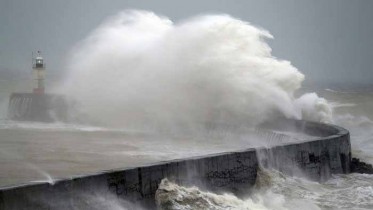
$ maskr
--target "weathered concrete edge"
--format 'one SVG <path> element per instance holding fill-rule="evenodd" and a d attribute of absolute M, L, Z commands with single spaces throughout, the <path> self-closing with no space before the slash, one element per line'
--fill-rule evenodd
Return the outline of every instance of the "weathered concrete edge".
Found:
<path fill-rule="evenodd" d="M 15 189 L 32 186 L 37 185 L 54 185 L 66 181 L 73 181 L 79 179 L 83 179 L 93 177 L 119 172 L 123 172 L 140 168 L 152 167 L 157 166 L 161 166 L 167 164 L 172 164 L 184 161 L 198 160 L 208 158 L 213 158 L 226 155 L 239 154 L 239 153 L 254 152 L 259 149 L 265 149 L 265 147 L 257 147 L 253 148 L 250 148 L 239 150 L 228 152 L 215 153 L 211 154 L 196 156 L 184 158 L 168 160 L 166 161 L 161 161 L 150 163 L 141 164 L 138 166 L 115 168 L 107 170 L 103 170 L 92 173 L 85 174 L 81 175 L 75 175 L 71 177 L 67 178 L 58 179 L 54 179 L 52 184 L 46 181 L 44 182 L 39 182 L 23 183 L 19 184 L 0 187 L 0 192 L 3 191 Z"/>
<path fill-rule="evenodd" d="M 261 147 L 232 152 L 222 153 L 171 161 L 166 161 L 132 168 L 104 171 L 90 175 L 77 177 L 70 179 L 58 181 L 54 186 L 47 183 L 39 184 L 32 184 L 25 186 L 12 187 L 0 190 L 0 209 L 41 209 L 69 209 L 71 204 L 85 206 L 80 195 L 95 194 L 106 197 L 114 195 L 119 199 L 124 199 L 150 206 L 154 206 L 154 195 L 160 181 L 167 176 L 184 185 L 194 185 L 214 191 L 228 191 L 239 195 L 248 191 L 255 183 L 259 161 L 268 166 L 293 175 L 302 174 L 317 180 L 327 179 L 333 173 L 348 173 L 351 150 L 348 131 L 337 126 L 301 121 L 292 121 L 298 124 L 302 124 L 319 127 L 321 129 L 334 129 L 335 134 L 307 142 L 293 143 L 267 148 Z M 71 202 L 49 202 L 57 199 Z"/>
<path fill-rule="evenodd" d="M 350 133 L 347 130 L 341 127 L 329 124 L 320 123 L 296 120 L 284 120 L 285 124 L 283 127 L 288 127 L 289 124 L 298 130 L 302 128 L 305 133 L 310 131 L 325 135 L 317 139 L 298 143 L 287 143 L 269 148 L 257 150 L 257 154 L 262 166 L 273 168 L 290 175 L 300 176 L 304 176 L 317 181 L 323 181 L 328 180 L 332 174 L 350 173 L 351 153 Z"/>

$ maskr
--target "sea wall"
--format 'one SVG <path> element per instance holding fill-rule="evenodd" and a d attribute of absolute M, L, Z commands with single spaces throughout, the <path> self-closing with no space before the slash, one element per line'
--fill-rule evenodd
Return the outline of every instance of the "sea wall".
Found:
<path fill-rule="evenodd" d="M 348 131 L 340 127 L 332 125 L 328 125 L 320 123 L 296 120 L 281 120 L 283 123 L 269 123 L 262 126 L 265 128 L 271 130 L 276 129 L 274 130 L 297 132 L 301 131 L 310 135 L 318 135 L 316 139 L 309 141 L 297 143 L 284 143 L 281 145 L 257 150 L 258 158 L 262 166 L 276 169 L 289 175 L 300 176 L 304 176 L 316 181 L 324 181 L 329 179 L 332 174 L 345 174 L 350 172 L 351 156 L 351 151 L 350 136 Z"/>
<path fill-rule="evenodd" d="M 350 169 L 351 153 L 349 134 L 345 129 L 335 126 L 303 121 L 286 120 L 275 128 L 278 130 L 301 129 L 306 132 L 317 132 L 320 137 L 315 140 L 292 143 L 285 143 L 281 145 L 270 147 L 253 148 L 239 151 L 158 163 L 139 167 L 101 172 L 97 174 L 78 177 L 66 180 L 61 180 L 53 184 L 46 183 L 32 184 L 4 189 L 0 189 L 0 209 L 8 210 L 19 209 L 103 209 L 108 204 L 125 206 L 128 210 L 135 204 L 134 210 L 142 206 L 148 208 L 155 208 L 155 193 L 161 180 L 166 177 L 182 185 L 194 185 L 204 189 L 216 192 L 231 192 L 239 196 L 247 195 L 255 184 L 258 169 L 260 164 L 266 167 L 272 167 L 291 175 L 303 175 L 312 179 L 322 181 L 328 179 L 332 173 L 348 173 Z M 263 125 L 263 130 L 273 129 L 276 124 Z"/>

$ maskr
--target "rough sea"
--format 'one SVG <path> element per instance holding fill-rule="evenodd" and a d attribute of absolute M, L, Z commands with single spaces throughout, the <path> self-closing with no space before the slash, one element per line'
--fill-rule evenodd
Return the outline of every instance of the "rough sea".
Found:
<path fill-rule="evenodd" d="M 245 141 L 245 137 L 225 134 L 224 138 L 219 134 L 215 134 L 214 139 L 171 136 L 131 130 L 123 130 L 86 125 L 57 123 L 15 122 L 3 118 L 0 122 L 0 187 L 31 182 L 53 182 L 54 179 L 65 178 L 98 171 L 139 165 L 148 163 L 238 149 L 250 146 L 250 142 Z M 373 175 L 362 174 L 334 175 L 331 179 L 324 183 L 313 182 L 301 177 L 291 177 L 276 171 L 263 169 L 260 173 L 254 194 L 246 199 L 240 199 L 230 194 L 217 195 L 213 193 L 201 191 L 197 188 L 186 188 L 165 180 L 161 183 L 162 192 L 167 192 L 168 199 L 174 200 L 174 209 L 246 209 L 250 210 L 263 209 L 302 209 L 306 210 L 311 209 L 336 210 L 341 209 L 369 210 L 373 208 Z M 356 91 L 342 92 L 329 89 L 317 90 L 318 95 L 327 99 L 332 104 L 335 123 L 351 131 L 352 155 L 368 163 L 373 164 L 373 124 L 372 120 L 373 92 L 368 91 L 360 92 Z M 1 102 L 7 102 L 6 95 L 2 95 Z M 309 88 L 299 90 L 309 92 Z M 218 142 L 216 136 L 221 138 Z M 107 209 L 111 208 L 109 203 Z M 120 208 L 126 209 L 124 205 Z"/>
<path fill-rule="evenodd" d="M 13 92 L 30 92 L 32 81 L 0 78 L 0 187 L 32 182 L 46 182 L 53 183 L 55 179 L 67 178 L 99 171 L 133 166 L 166 160 L 240 149 L 247 147 L 258 146 L 259 142 L 249 136 L 224 130 L 210 133 L 201 132 L 195 125 L 202 121 L 235 124 L 249 121 L 252 126 L 276 116 L 317 121 L 335 124 L 344 127 L 351 132 L 352 156 L 373 165 L 373 86 L 352 86 L 300 88 L 306 76 L 288 61 L 275 58 L 265 40 L 274 38 L 269 32 L 227 15 L 215 15 L 197 16 L 175 24 L 166 17 L 143 11 L 127 11 L 107 20 L 72 50 L 71 65 L 66 68 L 68 72 L 66 80 L 47 92 L 60 92 L 80 100 L 81 108 L 75 115 L 88 116 L 89 120 L 69 123 L 57 122 L 53 123 L 17 122 L 7 119 L 8 97 Z M 249 209 L 308 210 L 312 209 L 335 210 L 373 210 L 373 175 L 361 174 L 335 175 L 328 181 L 321 183 L 310 181 L 302 177 L 291 177 L 276 171 L 263 169 L 259 174 L 254 193 L 249 197 L 242 199 L 230 194 L 216 194 L 198 189 L 179 186 L 165 179 L 160 187 L 158 202 L 168 202 L 172 204 L 171 209 Z M 125 205 L 107 202 L 103 209 L 128 209 Z M 186 123 L 189 132 L 180 135 L 176 122 Z M 158 127 L 172 132 L 157 132 Z M 46 87 L 52 87 L 50 80 Z"/>

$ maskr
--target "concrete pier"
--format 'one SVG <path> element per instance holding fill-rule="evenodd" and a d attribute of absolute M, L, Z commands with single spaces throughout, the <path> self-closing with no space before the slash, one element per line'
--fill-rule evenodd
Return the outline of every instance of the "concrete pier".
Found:
<path fill-rule="evenodd" d="M 301 130 L 306 133 L 317 133 L 319 138 L 301 142 L 289 143 L 267 148 L 249 148 L 241 151 L 231 152 L 151 164 L 134 168 L 127 168 L 103 172 L 64 180 L 60 180 L 53 184 L 45 183 L 31 184 L 0 189 L 0 210 L 27 209 L 96 209 L 105 202 L 128 202 L 127 206 L 136 205 L 135 209 L 141 206 L 149 208 L 155 208 L 155 193 L 162 178 L 168 178 L 181 185 L 187 186 L 194 185 L 217 193 L 222 192 L 231 192 L 239 196 L 250 193 L 255 183 L 260 163 L 265 167 L 272 167 L 290 175 L 302 175 L 314 180 L 321 181 L 327 180 L 332 174 L 349 173 L 351 157 L 351 145 L 348 131 L 340 127 L 318 123 L 293 120 L 285 120 L 281 123 L 269 123 L 263 126 L 263 132 L 272 132 L 268 129 L 273 129 L 285 131 L 292 131 Z"/>
<path fill-rule="evenodd" d="M 53 122 L 58 121 L 66 121 L 68 108 L 67 101 L 65 97 L 60 95 L 54 94 L 46 94 L 24 93 L 12 93 L 9 100 L 8 114 L 8 118 L 12 120 L 23 121 Z"/>

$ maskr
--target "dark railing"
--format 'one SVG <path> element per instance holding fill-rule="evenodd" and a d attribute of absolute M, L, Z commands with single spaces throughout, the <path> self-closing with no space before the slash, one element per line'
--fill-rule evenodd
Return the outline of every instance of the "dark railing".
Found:
<path fill-rule="evenodd" d="M 41 64 L 35 63 L 37 64 L 33 64 L 33 68 L 46 68 L 46 64 Z"/>

